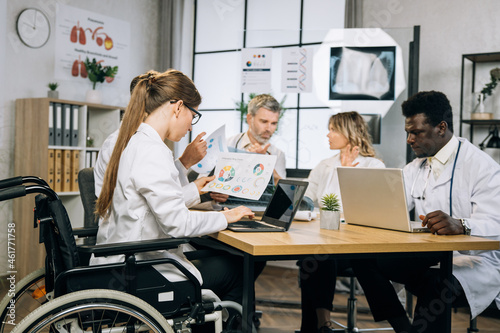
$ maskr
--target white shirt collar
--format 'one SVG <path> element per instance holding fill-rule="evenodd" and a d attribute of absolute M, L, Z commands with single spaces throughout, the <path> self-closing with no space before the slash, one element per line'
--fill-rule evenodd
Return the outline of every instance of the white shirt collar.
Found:
<path fill-rule="evenodd" d="M 446 165 L 447 164 L 458 149 L 459 142 L 457 138 L 453 135 L 446 145 L 441 148 L 434 156 L 429 158 L 429 162 L 433 163 L 433 160 L 439 161 L 442 165 Z"/>

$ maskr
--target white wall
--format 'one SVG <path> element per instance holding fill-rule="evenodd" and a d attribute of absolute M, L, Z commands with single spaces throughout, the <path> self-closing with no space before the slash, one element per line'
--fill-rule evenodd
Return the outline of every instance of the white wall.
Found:
<path fill-rule="evenodd" d="M 416 25 L 421 25 L 419 91 L 436 90 L 441 91 L 447 95 L 453 108 L 455 133 L 458 135 L 459 122 L 461 66 L 462 54 L 496 52 L 500 52 L 500 21 L 498 15 L 500 11 L 500 1 L 492 0 L 477 1 L 473 0 L 370 0 L 363 2 L 363 12 L 362 27 L 410 27 Z M 480 87 L 489 81 L 489 71 L 485 71 L 484 75 L 477 78 Z M 476 145 L 485 137 L 487 133 L 475 132 L 474 136 Z M 497 107 L 495 111 L 496 118 L 500 118 L 500 111 Z M 490 64 L 491 68 L 500 67 L 500 63 Z M 463 136 L 468 136 L 468 128 L 464 127 Z M 498 162 L 497 152 L 492 152 Z M 500 91 L 495 92 L 500 96 Z"/>
<path fill-rule="evenodd" d="M 2 82 L 0 93 L 0 179 L 14 176 L 13 171 L 15 100 L 19 98 L 42 97 L 47 97 L 47 83 L 55 81 L 54 76 L 54 54 L 55 40 L 54 36 L 56 3 L 64 4 L 82 9 L 99 13 L 129 22 L 131 27 L 130 64 L 128 70 L 128 77 L 124 77 L 121 84 L 110 85 L 103 92 L 103 104 L 126 106 L 129 96 L 129 83 L 133 77 L 150 69 L 157 69 L 159 65 L 159 57 L 157 49 L 159 38 L 159 14 L 160 0 L 139 1 L 135 0 L 88 0 L 84 1 L 72 0 L 59 1 L 51 0 L 0 0 L 0 75 Z M 39 8 L 47 14 L 51 27 L 51 35 L 47 44 L 38 49 L 31 49 L 22 44 L 16 34 L 15 25 L 19 13 L 26 7 Z M 60 99 L 84 101 L 86 91 L 90 84 L 57 81 L 60 83 L 59 94 Z M 5 237 L 6 223 L 12 219 L 11 202 L 1 202 L 0 207 L 0 268 L 4 265 L 6 252 Z"/>

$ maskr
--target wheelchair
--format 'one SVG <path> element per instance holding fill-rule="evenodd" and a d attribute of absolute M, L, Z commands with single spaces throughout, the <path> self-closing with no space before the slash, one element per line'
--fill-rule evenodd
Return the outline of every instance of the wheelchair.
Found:
<path fill-rule="evenodd" d="M 151 332 L 186 333 L 199 330 L 222 332 L 222 315 L 226 308 L 241 314 L 241 305 L 235 302 L 223 301 L 208 302 L 202 299 L 202 289 L 197 279 L 180 263 L 170 258 L 136 260 L 136 253 L 172 249 L 189 242 L 189 238 L 173 238 L 147 241 L 97 245 L 76 245 L 75 235 L 82 237 L 95 236 L 97 229 L 73 231 L 66 211 L 57 194 L 40 177 L 16 177 L 0 181 L 0 201 L 9 200 L 35 193 L 34 226 L 39 228 L 40 242 L 44 244 L 46 252 L 45 267 L 30 274 L 17 283 L 14 296 L 8 293 L 0 303 L 1 332 Z M 152 266 L 159 264 L 169 265 L 183 273 L 187 280 L 169 281 Z M 123 262 L 89 266 L 88 261 L 92 254 L 96 256 L 125 255 Z M 9 323 L 9 307 L 15 303 L 15 326 Z M 224 332 L 230 332 L 233 328 L 229 324 Z"/>

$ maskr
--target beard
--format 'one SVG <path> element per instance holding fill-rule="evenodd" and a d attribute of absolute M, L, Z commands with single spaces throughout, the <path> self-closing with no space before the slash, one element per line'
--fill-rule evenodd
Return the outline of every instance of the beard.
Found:
<path fill-rule="evenodd" d="M 260 144 L 263 145 L 268 144 L 266 143 L 270 140 L 271 134 L 268 139 L 263 137 L 259 134 L 254 132 L 253 130 L 249 129 L 249 131 L 252 135 L 255 140 Z"/>

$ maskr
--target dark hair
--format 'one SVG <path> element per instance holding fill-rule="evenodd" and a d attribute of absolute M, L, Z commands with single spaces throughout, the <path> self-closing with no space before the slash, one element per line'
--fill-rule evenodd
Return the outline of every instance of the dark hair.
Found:
<path fill-rule="evenodd" d="M 181 72 L 171 69 L 163 73 L 154 71 L 150 71 L 135 78 L 131 84 L 132 96 L 124 114 L 118 137 L 105 174 L 103 186 L 99 197 L 96 203 L 96 213 L 100 216 L 108 218 L 114 191 L 116 185 L 119 161 L 122 153 L 132 136 L 137 130 L 146 117 L 158 108 L 167 103 L 173 100 L 181 100 L 187 105 L 194 107 L 200 106 L 201 101 L 201 97 L 192 80 Z"/>
<path fill-rule="evenodd" d="M 412 96 L 402 104 L 402 112 L 405 117 L 408 118 L 421 113 L 425 115 L 429 125 L 436 126 L 442 121 L 446 122 L 449 130 L 453 133 L 453 117 L 451 105 L 446 95 L 441 92 L 435 91 L 423 91 Z"/>

